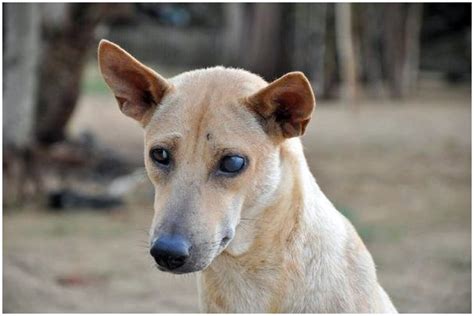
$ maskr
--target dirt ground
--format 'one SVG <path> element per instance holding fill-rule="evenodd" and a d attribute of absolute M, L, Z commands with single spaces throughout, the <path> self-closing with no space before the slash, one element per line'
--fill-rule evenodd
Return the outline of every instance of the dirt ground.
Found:
<path fill-rule="evenodd" d="M 471 312 L 471 103 L 469 87 L 447 87 L 439 83 L 426 83 L 420 90 L 419 96 L 402 102 L 361 101 L 359 105 L 351 107 L 328 101 L 320 101 L 304 140 L 306 156 L 320 186 L 337 207 L 352 221 L 369 248 L 377 265 L 379 280 L 401 312 Z M 34 207 L 5 210 L 3 221 L 3 296 L 4 312 L 198 312 L 195 276 L 175 276 L 159 272 L 153 266 L 146 244 L 148 226 L 152 215 L 152 204 L 150 188 L 145 179 L 143 185 L 127 199 L 128 205 L 109 213 L 99 213 L 86 210 L 57 215 Z M 83 96 L 70 130 L 74 135 L 86 129 L 94 132 L 101 142 L 123 154 L 140 166 L 142 159 L 142 134 L 138 125 L 120 114 L 111 95 L 97 93 Z"/>

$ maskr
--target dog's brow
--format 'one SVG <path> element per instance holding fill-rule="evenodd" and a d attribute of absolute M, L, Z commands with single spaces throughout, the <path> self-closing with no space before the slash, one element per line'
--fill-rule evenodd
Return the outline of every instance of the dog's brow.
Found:
<path fill-rule="evenodd" d="M 148 142 L 149 144 L 149 148 L 153 147 L 159 144 L 167 143 L 168 144 L 174 144 L 180 139 L 183 137 L 181 133 L 176 132 L 172 132 L 174 133 L 162 134 L 164 135 L 159 135 Z"/>

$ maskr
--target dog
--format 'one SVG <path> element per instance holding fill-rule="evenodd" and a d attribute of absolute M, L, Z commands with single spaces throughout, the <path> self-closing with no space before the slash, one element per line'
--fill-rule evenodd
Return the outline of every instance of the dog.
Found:
<path fill-rule="evenodd" d="M 216 67 L 191 71 L 166 79 L 141 63 L 116 44 L 102 39 L 99 45 L 98 56 L 100 72 L 113 93 L 122 112 L 140 123 L 144 129 L 145 165 L 149 177 L 155 188 L 154 215 L 150 231 L 150 251 L 159 270 L 179 274 L 197 272 L 200 307 L 203 312 L 269 312 L 282 313 L 397 312 L 390 299 L 377 280 L 373 259 L 350 222 L 339 213 L 319 188 L 306 162 L 299 136 L 303 135 L 315 109 L 315 98 L 309 82 L 302 72 L 291 72 L 270 83 L 255 74 L 239 69 Z"/>

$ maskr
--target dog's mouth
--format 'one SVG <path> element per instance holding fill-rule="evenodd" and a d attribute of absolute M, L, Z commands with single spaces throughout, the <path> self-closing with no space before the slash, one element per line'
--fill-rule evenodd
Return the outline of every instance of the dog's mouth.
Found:
<path fill-rule="evenodd" d="M 191 247 L 193 250 L 189 257 L 183 265 L 176 268 L 173 268 L 168 265 L 160 264 L 161 261 L 156 261 L 155 266 L 159 271 L 171 273 L 176 274 L 184 274 L 198 272 L 204 270 L 211 264 L 214 259 L 222 253 L 232 240 L 232 234 L 228 234 L 219 241 L 221 242 L 207 242 L 203 245 L 201 245 L 201 249 L 198 249 L 198 247 Z"/>
<path fill-rule="evenodd" d="M 197 272 L 201 271 L 203 269 L 189 269 L 191 270 L 185 269 L 175 269 L 171 270 L 162 266 L 155 264 L 156 267 L 159 271 L 164 272 L 180 275 L 182 274 L 186 274 L 190 273 Z"/>
<path fill-rule="evenodd" d="M 207 263 L 203 261 L 195 262 L 189 262 L 182 266 L 178 268 L 172 269 L 162 266 L 158 264 L 154 264 L 159 271 L 164 272 L 175 274 L 177 275 L 186 274 L 198 272 L 204 270 L 211 264 L 212 260 L 211 261 Z"/>
<path fill-rule="evenodd" d="M 224 248 L 228 245 L 232 238 L 229 236 L 224 237 L 221 241 L 220 246 L 220 247 Z"/>
<path fill-rule="evenodd" d="M 233 239 L 235 233 L 233 229 L 232 231 L 230 231 L 222 238 L 219 246 L 214 257 L 214 258 L 218 256 L 223 252 Z"/>

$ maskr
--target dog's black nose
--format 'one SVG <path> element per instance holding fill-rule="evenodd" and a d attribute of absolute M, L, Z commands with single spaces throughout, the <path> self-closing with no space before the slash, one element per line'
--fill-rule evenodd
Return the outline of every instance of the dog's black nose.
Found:
<path fill-rule="evenodd" d="M 162 236 L 155 240 L 150 250 L 150 253 L 154 258 L 157 264 L 162 267 L 168 270 L 173 270 L 180 267 L 184 265 L 186 261 L 189 256 L 189 250 L 190 248 L 189 243 L 183 236 L 177 235 L 169 235 L 167 236 Z"/>

